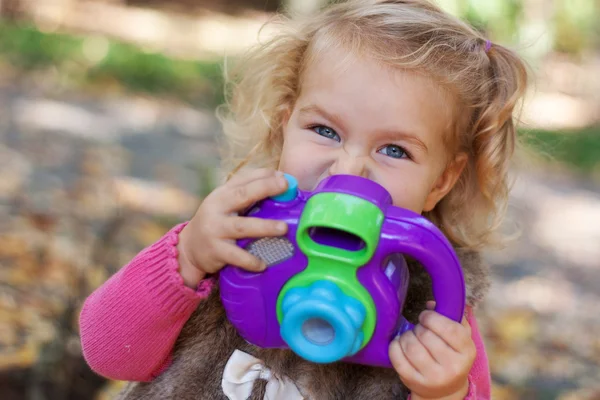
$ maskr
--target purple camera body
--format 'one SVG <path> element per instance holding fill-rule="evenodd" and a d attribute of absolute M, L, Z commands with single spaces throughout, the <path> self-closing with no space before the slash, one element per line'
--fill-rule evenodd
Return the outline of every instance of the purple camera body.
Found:
<path fill-rule="evenodd" d="M 221 298 L 228 318 L 244 339 L 257 346 L 265 348 L 289 348 L 307 360 L 320 363 L 341 361 L 381 367 L 392 367 L 388 354 L 389 343 L 397 336 L 414 327 L 402 314 L 410 276 L 404 257 L 408 256 L 419 262 L 431 276 L 436 311 L 459 323 L 464 313 L 466 294 L 462 269 L 452 246 L 440 230 L 424 217 L 412 211 L 393 206 L 390 194 L 379 184 L 361 177 L 336 174 L 323 180 L 313 192 L 299 190 L 293 177 L 287 176 L 289 185 L 286 193 L 259 202 L 244 214 L 255 217 L 280 220 L 287 223 L 288 231 L 284 236 L 272 238 L 251 238 L 238 241 L 238 245 L 266 261 L 267 269 L 260 273 L 252 273 L 230 265 L 220 271 Z"/>

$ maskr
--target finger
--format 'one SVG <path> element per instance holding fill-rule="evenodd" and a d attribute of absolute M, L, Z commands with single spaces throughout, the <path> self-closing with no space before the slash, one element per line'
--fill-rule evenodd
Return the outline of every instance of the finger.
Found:
<path fill-rule="evenodd" d="M 225 187 L 217 199 L 218 203 L 225 213 L 237 212 L 246 208 L 252 204 L 268 197 L 282 193 L 287 187 L 287 181 L 283 175 L 274 175 L 261 178 L 239 185 Z"/>
<path fill-rule="evenodd" d="M 248 169 L 242 170 L 238 172 L 231 176 L 227 183 L 227 184 L 232 185 L 236 185 L 245 184 L 255 180 L 264 178 L 272 176 L 275 176 L 278 171 L 268 168 L 261 168 L 257 169 Z"/>
<path fill-rule="evenodd" d="M 435 308 L 436 302 L 434 301 L 427 301 L 426 306 L 427 309 L 430 310 L 434 310 Z"/>
<path fill-rule="evenodd" d="M 287 223 L 280 221 L 259 218 L 247 217 L 239 217 L 235 216 L 226 219 L 224 223 L 223 232 L 224 238 L 231 239 L 254 238 L 278 236 L 284 235 L 287 231 Z"/>
<path fill-rule="evenodd" d="M 458 352 L 462 353 L 466 347 L 470 345 L 471 339 L 470 327 L 468 328 L 461 324 L 448 318 L 437 312 L 426 310 L 421 313 L 419 317 L 419 322 L 426 328 L 431 330 L 437 335 L 453 349 Z"/>
<path fill-rule="evenodd" d="M 450 347 L 447 343 L 434 332 L 420 324 L 417 324 L 414 329 L 415 335 L 420 342 L 427 350 L 436 363 L 440 365 L 449 365 L 456 356 L 456 351 Z"/>
<path fill-rule="evenodd" d="M 251 272 L 262 272 L 266 267 L 265 262 L 245 250 L 232 243 L 222 241 L 219 245 L 219 249 L 216 249 L 218 255 L 223 264 L 227 264 L 238 267 Z"/>
<path fill-rule="evenodd" d="M 390 360 L 394 368 L 404 383 L 408 386 L 412 382 L 421 382 L 424 378 L 415 368 L 410 362 L 404 352 L 400 344 L 400 340 L 396 339 L 391 342 L 389 348 L 389 354 Z"/>
<path fill-rule="evenodd" d="M 462 317 L 461 324 L 469 333 L 470 334 L 471 332 L 471 327 L 468 320 L 466 315 Z"/>
<path fill-rule="evenodd" d="M 428 351 L 418 339 L 413 331 L 407 331 L 400 337 L 400 345 L 406 357 L 417 372 L 424 376 L 429 376 L 431 369 L 437 366 L 436 362 Z"/>

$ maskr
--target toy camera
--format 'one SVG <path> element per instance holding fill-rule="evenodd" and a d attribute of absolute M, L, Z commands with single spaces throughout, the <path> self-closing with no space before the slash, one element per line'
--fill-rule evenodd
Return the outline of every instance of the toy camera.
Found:
<path fill-rule="evenodd" d="M 388 352 L 389 343 L 397 335 L 415 327 L 402 316 L 409 275 L 403 255 L 408 255 L 421 263 L 431 277 L 433 294 L 436 301 L 436 311 L 456 321 L 461 321 L 465 305 L 465 284 L 459 261 L 450 243 L 434 225 L 419 214 L 392 205 L 391 196 L 381 185 L 364 178 L 347 175 L 335 175 L 324 179 L 313 192 L 298 190 L 296 179 L 286 174 L 289 186 L 285 193 L 262 201 L 250 208 L 244 215 L 285 221 L 288 225 L 288 233 L 283 237 L 239 240 L 238 245 L 265 261 L 268 269 L 260 273 L 249 272 L 233 266 L 226 266 L 220 273 L 221 298 L 228 318 L 244 339 L 257 346 L 265 348 L 289 348 L 303 358 L 318 363 L 341 361 L 391 368 Z"/>

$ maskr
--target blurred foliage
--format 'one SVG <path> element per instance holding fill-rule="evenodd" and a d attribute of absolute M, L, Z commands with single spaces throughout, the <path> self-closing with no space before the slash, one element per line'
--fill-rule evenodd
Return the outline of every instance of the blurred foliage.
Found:
<path fill-rule="evenodd" d="M 0 62 L 4 62 L 23 73 L 53 68 L 67 80 L 75 84 L 88 84 L 106 86 L 106 84 L 114 83 L 128 90 L 156 95 L 177 97 L 197 106 L 215 106 L 223 101 L 222 61 L 194 61 L 174 59 L 162 54 L 145 51 L 135 46 L 104 38 L 86 38 L 65 34 L 41 32 L 34 25 L 23 22 L 16 23 L 0 20 Z M 99 60 L 90 55 L 89 49 L 86 55 L 86 46 L 90 47 L 95 45 Z"/>
<path fill-rule="evenodd" d="M 165 97 L 172 97 L 202 107 L 214 107 L 223 102 L 222 61 L 181 60 L 172 58 L 164 54 L 147 51 L 138 47 L 102 37 L 86 37 L 67 34 L 42 32 L 31 23 L 0 21 L 0 63 L 4 62 L 24 74 L 36 71 L 53 70 L 72 85 L 90 85 L 102 88 L 120 87 L 130 91 Z M 539 130 L 523 130 L 526 145 L 553 161 L 559 161 L 586 174 L 597 168 L 600 157 L 600 128 L 589 128 L 580 131 L 566 132 L 555 132 Z M 515 41 L 523 15 L 523 0 L 481 2 L 474 0 L 441 0 L 442 6 L 454 14 L 462 15 L 480 29 L 490 31 L 490 35 L 495 37 L 504 35 L 505 40 Z M 557 49 L 574 54 L 594 44 L 595 36 L 585 33 L 598 28 L 592 21 L 599 9 L 587 0 L 558 0 L 555 4 L 557 8 L 555 13 L 556 43 Z"/>
<path fill-rule="evenodd" d="M 505 44 L 517 44 L 526 48 L 539 48 L 532 55 L 540 56 L 550 51 L 556 51 L 574 56 L 579 56 L 587 50 L 598 48 L 600 44 L 600 2 L 593 0 L 541 0 L 536 2 L 523 0 L 438 0 L 439 4 L 445 9 L 455 15 L 465 19 L 493 40 Z"/>
<path fill-rule="evenodd" d="M 524 144 L 549 161 L 562 163 L 584 174 L 590 174 L 594 172 L 598 172 L 600 168 L 600 126 L 594 126 L 576 130 L 551 131 L 535 129 L 525 130 L 521 130 L 521 138 Z"/>
<path fill-rule="evenodd" d="M 249 10 L 274 12 L 281 8 L 283 2 L 291 0 L 122 0 L 127 5 L 141 7 L 167 7 L 170 9 L 186 12 L 208 9 L 233 14 L 237 14 Z M 308 0 L 300 0 L 299 1 L 305 2 Z"/>
<path fill-rule="evenodd" d="M 571 54 L 580 54 L 586 49 L 596 47 L 600 45 L 600 30 L 598 24 L 600 20 L 600 2 L 592 0 L 555 0 L 556 10 L 553 21 L 554 25 L 554 48 L 558 51 Z"/>
<path fill-rule="evenodd" d="M 470 0 L 468 1 L 463 1 L 462 16 L 474 26 L 480 30 L 489 32 L 490 36 L 496 40 L 507 41 L 514 42 L 519 31 L 519 26 L 523 12 L 523 2 L 518 0 L 490 1 L 481 2 L 481 1 Z"/>

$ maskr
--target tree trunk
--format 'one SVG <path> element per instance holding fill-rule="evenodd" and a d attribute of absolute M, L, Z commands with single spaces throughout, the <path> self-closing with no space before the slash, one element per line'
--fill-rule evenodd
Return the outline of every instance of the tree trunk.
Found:
<path fill-rule="evenodd" d="M 3 19 L 14 20 L 19 16 L 21 9 L 21 0 L 0 0 L 0 18 Z"/>

